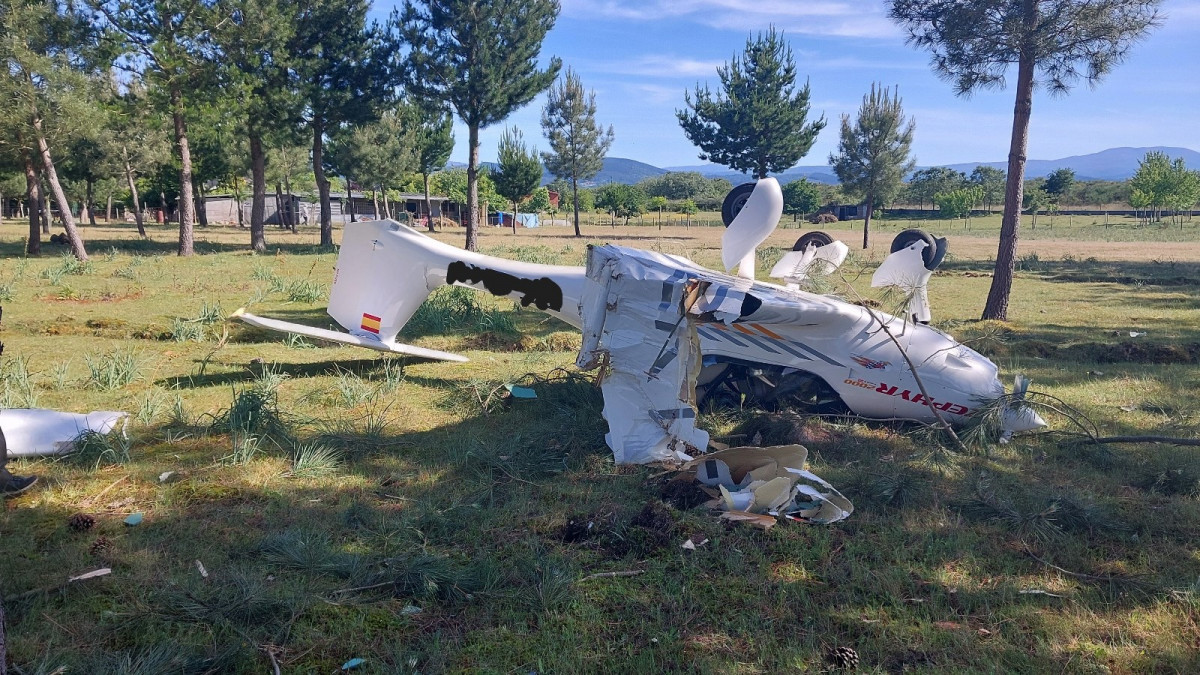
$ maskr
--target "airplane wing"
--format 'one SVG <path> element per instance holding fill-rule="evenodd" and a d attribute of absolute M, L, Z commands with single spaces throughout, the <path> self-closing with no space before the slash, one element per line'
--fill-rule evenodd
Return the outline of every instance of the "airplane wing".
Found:
<path fill-rule="evenodd" d="M 356 335 L 279 320 L 261 317 L 248 313 L 242 308 L 233 313 L 230 318 L 237 318 L 250 325 L 269 330 L 285 332 L 328 341 L 368 348 L 378 351 L 434 360 L 468 362 L 468 358 L 456 354 L 399 343 L 386 343 L 373 336 L 369 337 Z"/>

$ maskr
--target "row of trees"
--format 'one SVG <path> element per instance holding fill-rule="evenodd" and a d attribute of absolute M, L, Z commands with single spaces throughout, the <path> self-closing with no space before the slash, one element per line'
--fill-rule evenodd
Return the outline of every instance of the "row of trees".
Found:
<path fill-rule="evenodd" d="M 204 212 L 196 207 L 206 185 L 224 180 L 238 194 L 243 176 L 249 175 L 251 246 L 265 251 L 264 208 L 269 181 L 275 178 L 277 196 L 309 173 L 319 201 L 322 245 L 332 245 L 331 172 L 384 196 L 383 213 L 390 213 L 386 190 L 406 185 L 419 175 L 428 199 L 431 173 L 444 167 L 453 146 L 452 114 L 467 124 L 470 160 L 466 170 L 467 248 L 475 249 L 480 175 L 478 134 L 552 85 L 562 66 L 555 57 L 545 69 L 537 66 L 543 38 L 555 22 L 560 5 L 554 0 L 409 0 L 383 22 L 367 22 L 368 0 L 89 0 L 83 3 L 60 3 L 49 0 L 0 0 L 0 55 L 7 67 L 0 77 L 0 178 L 15 172 L 25 176 L 32 254 L 39 250 L 41 229 L 31 223 L 46 221 L 41 188 L 48 187 L 77 257 L 88 256 L 74 222 L 72 203 L 95 204 L 94 187 L 120 176 L 138 218 L 148 183 L 158 183 L 156 202 L 174 201 L 179 223 L 179 255 L 192 253 L 193 227 Z M 542 112 L 550 149 L 540 157 L 554 173 L 574 184 L 595 174 L 614 134 L 595 123 L 595 101 L 569 69 Z M 509 180 L 521 139 L 513 130 L 501 149 L 506 158 L 494 177 L 504 197 L 517 201 L 533 193 L 527 182 Z M 63 188 L 81 185 L 73 201 Z"/>

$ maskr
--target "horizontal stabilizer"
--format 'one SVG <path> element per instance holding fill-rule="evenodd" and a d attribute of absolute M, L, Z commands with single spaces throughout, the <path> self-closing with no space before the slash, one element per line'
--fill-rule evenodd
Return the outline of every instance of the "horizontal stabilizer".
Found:
<path fill-rule="evenodd" d="M 378 351 L 434 360 L 465 362 L 469 361 L 466 357 L 452 353 L 393 342 L 386 344 L 373 336 L 369 337 L 356 335 L 279 320 L 262 317 L 247 313 L 241 308 L 230 316 L 251 325 L 268 330 L 284 332 L 334 342 L 368 348 Z"/>

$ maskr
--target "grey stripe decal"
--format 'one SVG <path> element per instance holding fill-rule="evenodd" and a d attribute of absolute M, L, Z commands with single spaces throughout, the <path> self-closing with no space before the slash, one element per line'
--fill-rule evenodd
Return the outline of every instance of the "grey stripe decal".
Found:
<path fill-rule="evenodd" d="M 792 355 L 803 360 L 812 360 L 812 358 L 791 348 L 785 341 L 776 341 L 775 344 Z"/>
<path fill-rule="evenodd" d="M 674 330 L 676 325 L 672 323 L 656 320 L 655 323 L 655 328 L 661 331 L 670 332 Z"/>
<path fill-rule="evenodd" d="M 696 415 L 695 411 L 690 408 L 654 410 L 650 412 L 656 416 L 661 420 L 690 419 L 694 419 Z"/>
<path fill-rule="evenodd" d="M 678 356 L 678 352 L 673 346 L 672 348 L 663 353 L 655 362 L 649 370 L 647 374 L 651 377 L 655 377 Z"/>
<path fill-rule="evenodd" d="M 792 344 L 800 348 L 826 362 L 834 366 L 844 367 L 844 365 L 826 356 L 820 352 L 806 345 L 797 342 L 791 341 Z"/>
<path fill-rule="evenodd" d="M 763 349 L 774 354 L 779 354 L 779 352 L 774 349 L 765 342 L 765 341 L 755 337 L 747 335 L 743 333 L 738 336 L 741 339 L 749 341 Z"/>
<path fill-rule="evenodd" d="M 719 331 L 723 340 L 736 344 L 742 347 L 749 347 L 749 345 L 733 335 L 731 331 L 727 330 Z"/>
<path fill-rule="evenodd" d="M 703 338 L 713 341 L 721 341 L 717 331 L 697 326 L 697 333 Z"/>
<path fill-rule="evenodd" d="M 663 283 L 661 298 L 660 310 L 665 310 L 669 308 L 672 300 L 674 289 L 678 282 L 686 278 L 686 273 L 681 270 L 675 270 Z"/>

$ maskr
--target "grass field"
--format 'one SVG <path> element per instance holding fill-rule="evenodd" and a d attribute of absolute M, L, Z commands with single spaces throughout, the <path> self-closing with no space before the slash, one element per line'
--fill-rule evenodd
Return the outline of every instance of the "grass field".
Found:
<path fill-rule="evenodd" d="M 125 227 L 82 228 L 94 260 L 82 266 L 48 248 L 41 259 L 22 258 L 22 227 L 10 221 L 0 229 L 4 407 L 129 411 L 128 441 L 93 439 L 71 458 L 14 461 L 13 471 L 41 475 L 41 487 L 1 505 L 0 588 L 6 600 L 10 659 L 17 673 L 265 673 L 334 673 L 353 658 L 366 660 L 355 672 L 776 672 L 833 670 L 826 655 L 837 646 L 857 650 L 861 672 L 1198 672 L 1200 660 L 1200 452 L 1161 444 L 1098 445 L 1082 442 L 1068 416 L 1046 411 L 1054 432 L 957 453 L 928 430 L 842 418 L 813 419 L 747 408 L 704 408 L 699 424 L 723 442 L 805 443 L 814 471 L 841 489 L 858 507 L 852 518 L 831 526 L 726 527 L 658 467 L 615 467 L 604 443 L 599 390 L 571 369 L 580 338 L 570 327 L 507 301 L 449 288 L 438 292 L 406 329 L 406 342 L 466 354 L 470 364 L 410 363 L 349 347 L 308 344 L 220 320 L 237 307 L 321 326 L 335 252 L 317 250 L 315 233 L 268 234 L 270 255 L 251 255 L 245 230 L 198 230 L 195 257 L 176 259 L 172 229 L 158 228 L 141 242 Z M 1137 228 L 1132 221 L 1064 226 L 1062 216 L 1024 237 L 1008 323 L 976 322 L 990 282 L 997 219 L 924 225 L 951 236 L 951 257 L 929 286 L 936 323 L 995 359 L 1007 378 L 1021 372 L 1107 435 L 1200 437 L 1200 239 L 1196 229 Z M 589 227 L 581 240 L 560 229 L 483 232 L 482 251 L 537 262 L 582 264 L 588 242 L 612 242 L 686 255 L 710 267 L 719 260 L 719 228 L 653 227 L 649 215 L 641 228 Z M 904 222 L 883 221 L 868 252 L 853 222 L 831 232 L 853 245 L 846 278 L 865 294 L 868 274 Z M 760 248 L 759 267 L 766 270 L 799 234 L 785 227 Z M 537 400 L 509 401 L 504 383 L 533 386 Z M 61 587 L 66 578 L 101 567 L 113 574 Z M 96 526 L 80 533 L 67 524 L 77 512 L 95 516 Z M 692 553 L 679 546 L 695 533 L 710 540 Z M 145 514 L 136 528 L 121 523 L 131 513 Z M 437 235 L 461 246 L 461 230 Z"/>

